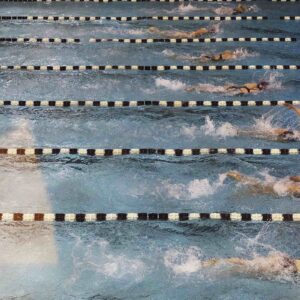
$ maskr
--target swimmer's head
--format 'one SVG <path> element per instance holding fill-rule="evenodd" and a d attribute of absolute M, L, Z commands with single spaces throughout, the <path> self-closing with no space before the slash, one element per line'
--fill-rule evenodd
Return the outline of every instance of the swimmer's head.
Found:
<path fill-rule="evenodd" d="M 281 141 L 287 141 L 289 142 L 296 141 L 296 139 L 294 135 L 295 133 L 291 130 L 285 130 L 285 131 L 281 133 L 278 135 L 278 139 Z"/>
<path fill-rule="evenodd" d="M 296 198 L 300 198 L 300 192 L 297 192 L 293 193 L 293 196 Z M 300 264 L 300 260 L 298 260 L 299 262 Z"/>
<path fill-rule="evenodd" d="M 242 4 L 240 4 L 234 9 L 234 13 L 236 14 L 240 13 L 243 13 L 247 11 L 247 6 Z"/>
<path fill-rule="evenodd" d="M 295 259 L 295 261 L 294 261 L 297 272 L 298 273 L 300 274 L 300 259 Z"/>
<path fill-rule="evenodd" d="M 261 90 L 266 89 L 269 85 L 269 83 L 265 81 L 262 81 L 258 83 L 258 88 Z"/>
<path fill-rule="evenodd" d="M 213 62 L 214 61 L 218 61 L 222 59 L 221 54 L 217 54 L 213 56 L 212 57 Z"/>

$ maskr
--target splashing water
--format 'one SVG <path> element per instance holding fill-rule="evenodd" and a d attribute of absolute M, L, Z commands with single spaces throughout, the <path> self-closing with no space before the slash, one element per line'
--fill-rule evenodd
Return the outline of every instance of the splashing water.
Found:
<path fill-rule="evenodd" d="M 211 84 L 199 84 L 192 86 L 188 86 L 186 87 L 186 91 L 191 92 L 195 92 L 199 93 L 203 92 L 214 93 L 227 93 L 226 87 L 222 86 L 219 86 Z"/>
<path fill-rule="evenodd" d="M 167 181 L 163 182 L 163 186 L 159 187 L 159 192 L 165 195 L 170 198 L 187 200 L 191 200 L 203 197 L 206 197 L 215 194 L 218 190 L 224 186 L 224 182 L 226 178 L 226 174 L 220 174 L 218 179 L 211 184 L 208 179 L 197 179 L 193 180 L 187 184 L 177 184 L 171 183 Z"/>
<path fill-rule="evenodd" d="M 274 116 L 267 116 L 263 115 L 261 118 L 255 119 L 254 118 L 255 124 L 250 128 L 259 134 L 269 133 L 269 134 L 274 132 L 274 128 L 275 126 L 273 123 Z"/>
<path fill-rule="evenodd" d="M 271 176 L 267 171 L 260 174 L 264 177 L 264 184 L 273 186 L 273 189 L 276 194 L 281 197 L 285 197 L 290 195 L 288 188 L 289 183 L 291 183 L 291 182 L 288 176 L 280 179 L 277 178 L 272 176 Z"/>
<path fill-rule="evenodd" d="M 130 258 L 123 254 L 118 254 L 111 250 L 109 246 L 109 242 L 103 239 L 86 244 L 81 238 L 76 236 L 76 242 L 72 252 L 73 268 L 73 272 L 69 281 L 68 284 L 73 284 L 78 280 L 79 280 L 86 270 L 95 272 L 93 274 L 100 274 L 107 278 L 117 279 L 126 278 L 130 281 L 134 281 L 138 282 L 143 279 L 145 270 L 145 265 L 140 259 L 134 258 Z"/>
<path fill-rule="evenodd" d="M 181 90 L 185 89 L 186 88 L 186 84 L 181 82 L 182 81 L 176 80 L 171 80 L 160 78 L 156 78 L 155 81 L 155 85 L 158 87 L 163 87 L 174 91 Z"/>
<path fill-rule="evenodd" d="M 271 73 L 267 73 L 264 80 L 268 82 L 269 83 L 269 87 L 268 85 L 267 89 L 273 89 L 277 90 L 282 88 L 282 81 L 278 80 L 280 77 L 284 77 L 282 76 L 284 75 L 278 72 L 269 72 Z"/>
<path fill-rule="evenodd" d="M 205 135 L 217 137 L 221 137 L 223 138 L 232 136 L 236 136 L 238 133 L 238 129 L 231 124 L 227 122 L 223 123 L 219 126 L 218 126 L 211 120 L 209 116 L 206 116 L 204 125 L 200 127 L 201 130 L 204 134 Z"/>
<path fill-rule="evenodd" d="M 184 249 L 180 250 L 174 249 L 166 251 L 165 255 L 164 256 L 164 264 L 167 268 L 171 269 L 174 273 L 178 275 L 181 274 L 189 275 L 199 271 L 202 267 L 201 259 L 202 255 L 201 250 L 197 247 L 189 247 L 188 249 Z"/>
<path fill-rule="evenodd" d="M 166 49 L 162 51 L 162 54 L 167 57 L 176 59 L 181 60 L 198 60 L 202 57 L 198 56 L 192 56 L 183 54 L 181 55 L 182 54 L 177 54 L 173 51 L 168 49 Z"/>
<path fill-rule="evenodd" d="M 242 48 L 236 48 L 238 49 L 234 50 L 234 57 L 235 59 L 239 59 L 249 57 L 255 57 L 259 55 L 258 53 L 254 52 L 250 52 L 246 49 Z"/>
<path fill-rule="evenodd" d="M 214 8 L 214 13 L 218 15 L 232 15 L 234 13 L 234 9 L 231 7 L 226 6 L 222 6 L 220 7 L 219 7 L 215 9 Z"/>
<path fill-rule="evenodd" d="M 178 12 L 183 13 L 185 13 L 195 11 L 202 11 L 207 9 L 197 7 L 192 5 L 193 4 L 188 3 L 190 4 L 184 5 L 186 4 L 180 4 L 178 8 Z"/>

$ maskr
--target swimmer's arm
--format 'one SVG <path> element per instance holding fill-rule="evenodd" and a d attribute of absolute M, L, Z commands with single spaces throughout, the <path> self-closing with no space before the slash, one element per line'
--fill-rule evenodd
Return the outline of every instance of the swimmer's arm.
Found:
<path fill-rule="evenodd" d="M 300 176 L 290 176 L 289 179 L 294 182 L 300 182 Z"/>
<path fill-rule="evenodd" d="M 236 180 L 237 181 L 244 183 L 257 183 L 259 182 L 256 178 L 248 176 L 236 171 L 231 171 L 227 173 L 227 176 L 231 178 Z"/>
<path fill-rule="evenodd" d="M 231 257 L 233 258 L 229 258 L 221 259 L 215 258 L 205 261 L 202 262 L 202 266 L 205 267 L 211 267 L 215 266 L 219 264 L 226 263 L 228 263 L 236 265 L 242 266 L 246 264 L 246 261 L 243 259 L 235 257 Z"/>
<path fill-rule="evenodd" d="M 189 86 L 184 89 L 186 92 L 193 92 L 197 91 L 197 86 L 195 85 L 193 86 Z"/>
<path fill-rule="evenodd" d="M 285 103 L 284 106 L 285 106 L 289 109 L 295 111 L 298 116 L 300 116 L 300 108 L 298 108 L 295 106 L 291 104 L 287 103 Z"/>

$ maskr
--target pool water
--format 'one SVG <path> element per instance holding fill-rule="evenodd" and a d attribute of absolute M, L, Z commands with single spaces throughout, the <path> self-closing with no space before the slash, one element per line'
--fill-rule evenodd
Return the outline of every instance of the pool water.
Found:
<path fill-rule="evenodd" d="M 0 223 L 1 261 L 0 299 L 254 299 L 300 299 L 299 279 L 288 276 L 278 276 L 274 278 L 238 276 L 224 272 L 217 268 L 206 270 L 197 267 L 200 260 L 216 257 L 242 257 L 249 258 L 275 251 L 281 251 L 293 257 L 300 257 L 299 242 L 300 236 L 298 223 L 266 224 L 205 221 L 177 223 L 145 222 L 113 222 L 93 224 L 52 224 Z M 279 213 L 300 212 L 299 199 L 285 195 L 259 195 L 251 193 L 246 187 L 226 178 L 226 171 L 235 170 L 269 181 L 300 173 L 299 156 L 248 157 L 211 156 L 185 158 L 148 156 L 97 158 L 52 156 L 33 159 L 0 157 L 0 212 L 202 212 L 223 211 Z M 0 109 L 0 147 L 190 148 L 205 147 L 299 148 L 299 140 L 284 143 L 257 137 L 239 136 L 238 129 L 256 129 L 267 133 L 273 126 L 299 130 L 299 118 L 292 112 L 283 107 L 192 108 L 28 108 L 6 107 Z M 290 37 L 300 39 L 299 22 L 279 20 L 280 16 L 299 15 L 300 3 L 271 3 L 267 1 L 256 1 L 252 11 L 246 15 L 260 15 L 270 17 L 268 21 L 178 22 L 155 21 L 121 22 L 106 21 L 79 22 L 0 21 L 0 37 L 44 37 L 81 38 L 82 44 L 0 44 L 0 65 L 179 65 L 202 64 L 193 57 L 234 49 L 240 57 L 228 64 L 277 64 L 300 65 L 299 43 L 236 43 L 152 44 L 88 43 L 90 38 L 147 38 L 158 37 L 148 33 L 147 28 L 154 26 L 164 29 L 194 30 L 202 26 L 215 26 L 218 32 L 211 37 Z M 220 71 L 208 72 L 166 71 L 44 72 L 0 71 L 1 99 L 6 100 L 230 100 L 297 100 L 300 80 L 299 71 Z M 94 16 L 215 15 L 214 9 L 234 6 L 226 3 L 194 3 L 187 6 L 159 3 L 114 3 L 108 4 L 86 3 L 0 3 L 0 15 L 71 15 Z M 268 89 L 256 95 L 233 95 L 224 92 L 223 85 L 237 85 L 266 79 L 270 84 Z M 187 93 L 186 88 L 198 84 L 197 91 Z"/>

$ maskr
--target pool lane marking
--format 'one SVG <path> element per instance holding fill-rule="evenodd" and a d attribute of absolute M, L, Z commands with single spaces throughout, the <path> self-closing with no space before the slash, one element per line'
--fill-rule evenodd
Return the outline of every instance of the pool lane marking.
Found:
<path fill-rule="evenodd" d="M 216 71 L 220 70 L 224 71 L 241 70 L 300 70 L 300 65 L 158 65 L 154 66 L 140 65 L 76 65 L 78 66 L 70 65 L 54 65 L 50 66 L 44 65 L 0 65 L 0 71 L 57 71 L 61 72 L 72 71 L 100 71 L 111 70 L 152 71 L 167 71 L 171 70 L 194 71 Z"/>
<path fill-rule="evenodd" d="M 227 37 L 223 38 L 199 38 L 189 39 L 185 38 L 181 39 L 154 38 L 138 39 L 130 39 L 126 38 L 122 39 L 116 38 L 93 38 L 89 39 L 89 43 L 113 42 L 122 43 L 132 43 L 136 44 L 145 43 L 208 43 L 231 42 L 296 42 L 297 40 L 296 38 L 286 37 L 263 37 L 259 38 L 253 37 L 244 37 L 234 38 L 230 37 L 226 38 Z"/>
<path fill-rule="evenodd" d="M 107 108 L 130 107 L 150 106 L 169 107 L 173 107 L 177 108 L 184 107 L 242 107 L 281 106 L 285 104 L 300 105 L 300 100 L 236 100 L 218 101 L 202 100 L 204 101 L 190 100 L 187 101 L 183 100 L 176 100 L 172 101 L 164 100 L 135 100 L 123 101 L 87 100 L 0 100 L 0 107 L 6 106 L 19 107 L 96 107 Z"/>
<path fill-rule="evenodd" d="M 77 21 L 81 22 L 94 21 L 119 21 L 123 22 L 132 21 L 147 20 L 170 21 L 232 21 L 255 20 L 268 20 L 268 16 L 136 16 L 128 17 L 122 16 L 118 17 L 110 16 L 0 16 L 0 21 L 20 20 L 39 21 Z"/>
<path fill-rule="evenodd" d="M 300 222 L 300 213 L 250 213 L 228 212 L 214 212 L 212 213 L 0 213 L 0 222 L 92 222 L 115 221 L 185 221 L 208 220 L 230 221 L 261 222 Z"/>
<path fill-rule="evenodd" d="M 300 16 L 281 16 L 280 19 L 283 20 L 288 20 L 291 21 L 289 20 L 296 21 L 294 20 L 299 21 L 300 20 Z"/>
<path fill-rule="evenodd" d="M 95 156 L 98 157 L 124 156 L 133 155 L 150 155 L 186 157 L 190 156 L 211 155 L 219 154 L 224 155 L 261 155 L 265 156 L 292 155 L 300 155 L 300 148 L 209 148 L 179 149 L 149 148 L 119 148 L 115 149 L 93 148 L 8 148 L 0 147 L 0 155 L 19 156 L 38 156 L 61 155 Z"/>
<path fill-rule="evenodd" d="M 15 37 L 0 37 L 0 43 L 53 43 L 57 44 L 64 43 L 79 43 L 81 42 L 80 39 L 74 38 L 37 38 L 29 37 L 31 38 Z"/>
<path fill-rule="evenodd" d="M 296 38 L 286 37 L 264 37 L 260 38 L 252 37 L 238 38 L 208 38 L 186 39 L 158 39 L 154 38 L 138 39 L 105 39 L 90 38 L 88 42 L 91 43 L 115 42 L 122 43 L 130 43 L 134 44 L 151 43 L 208 43 L 231 42 L 295 42 L 298 40 Z M 63 43 L 67 44 L 71 44 L 75 43 L 78 44 L 82 42 L 79 38 L 58 38 L 52 37 L 48 38 L 34 37 L 30 37 L 26 38 L 22 37 L 0 37 L 0 43 L 48 43 L 59 44 Z"/>

